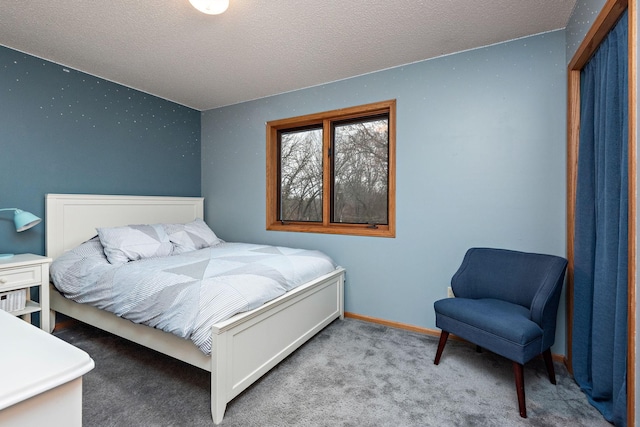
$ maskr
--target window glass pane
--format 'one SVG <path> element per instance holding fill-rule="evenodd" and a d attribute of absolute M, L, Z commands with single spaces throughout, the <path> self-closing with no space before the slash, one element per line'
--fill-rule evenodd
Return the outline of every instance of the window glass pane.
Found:
<path fill-rule="evenodd" d="M 388 224 L 388 168 L 389 156 L 388 115 L 383 117 L 376 117 L 353 122 L 338 124 L 334 125 L 334 177 L 332 222 L 341 223 L 362 223 Z"/>
<path fill-rule="evenodd" d="M 322 221 L 322 142 L 322 128 L 280 132 L 280 221 Z"/>

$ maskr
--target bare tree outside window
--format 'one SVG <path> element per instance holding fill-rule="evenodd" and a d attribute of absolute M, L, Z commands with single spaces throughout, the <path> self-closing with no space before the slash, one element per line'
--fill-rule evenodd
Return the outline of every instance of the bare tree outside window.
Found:
<path fill-rule="evenodd" d="M 387 224 L 388 192 L 388 119 L 384 117 L 334 126 L 334 162 L 333 221 L 339 223 Z"/>
<path fill-rule="evenodd" d="M 280 133 L 280 159 L 281 163 L 280 170 L 280 209 L 281 221 L 322 221 L 322 183 L 323 171 L 322 156 L 323 150 L 322 129 L 314 129 Z"/>

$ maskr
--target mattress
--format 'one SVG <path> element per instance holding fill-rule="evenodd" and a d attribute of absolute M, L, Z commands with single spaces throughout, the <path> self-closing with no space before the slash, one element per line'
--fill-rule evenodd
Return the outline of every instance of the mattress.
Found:
<path fill-rule="evenodd" d="M 50 270 L 52 282 L 62 295 L 76 302 L 94 306 L 136 323 L 148 325 L 190 340 L 207 356 L 211 351 L 211 326 L 236 314 L 253 309 L 297 287 L 334 270 L 336 265 L 331 258 L 320 251 L 254 244 L 222 242 L 214 246 L 169 256 L 142 259 L 118 265 L 109 263 L 100 240 L 95 238 L 58 257 L 52 264 Z"/>

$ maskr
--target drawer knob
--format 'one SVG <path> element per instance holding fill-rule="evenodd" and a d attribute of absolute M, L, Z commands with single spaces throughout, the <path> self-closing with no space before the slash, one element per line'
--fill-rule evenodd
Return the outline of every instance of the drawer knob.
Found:
<path fill-rule="evenodd" d="M 8 281 L 8 279 L 1 277 L 0 278 L 0 283 L 3 284 L 7 283 Z"/>

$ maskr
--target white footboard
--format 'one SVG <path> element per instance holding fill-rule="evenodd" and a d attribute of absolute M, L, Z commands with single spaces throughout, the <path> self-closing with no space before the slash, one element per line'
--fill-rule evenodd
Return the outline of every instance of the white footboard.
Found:
<path fill-rule="evenodd" d="M 213 421 L 216 425 L 222 421 L 227 403 L 336 318 L 343 318 L 344 314 L 343 288 L 344 284 L 344 269 L 339 269 L 269 303 L 267 307 L 249 312 L 230 321 L 217 324 L 212 328 L 212 347 L 214 351 L 211 358 L 212 390 L 211 408 Z"/>

